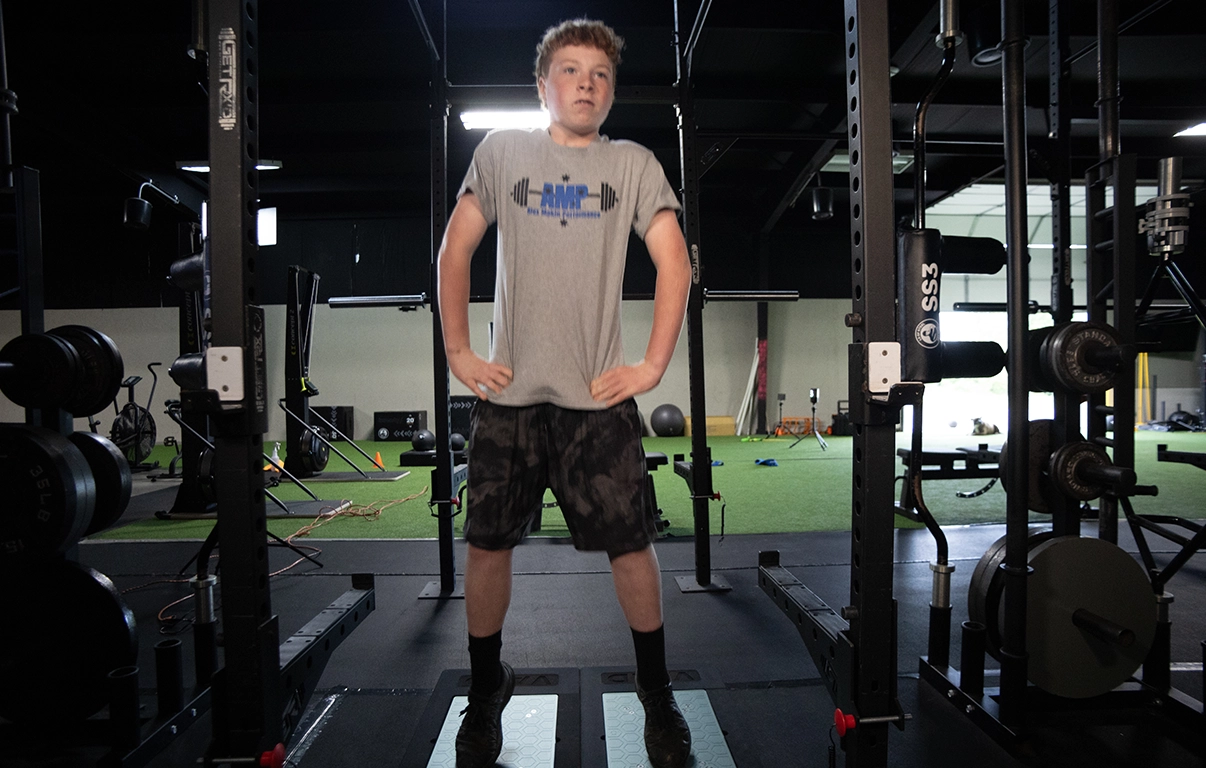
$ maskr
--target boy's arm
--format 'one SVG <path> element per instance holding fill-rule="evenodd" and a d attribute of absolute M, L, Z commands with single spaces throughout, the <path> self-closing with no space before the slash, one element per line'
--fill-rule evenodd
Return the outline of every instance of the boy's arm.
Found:
<path fill-rule="evenodd" d="M 503 366 L 488 362 L 473 352 L 470 347 L 468 313 L 471 260 L 487 229 L 488 225 L 475 195 L 467 192 L 459 200 L 449 220 L 440 249 L 438 260 L 438 300 L 446 355 L 451 373 L 480 398 L 487 399 L 484 387 L 497 394 L 510 383 L 513 371 Z"/>
<path fill-rule="evenodd" d="M 691 280 L 691 269 L 685 242 L 674 211 L 665 208 L 653 216 L 645 235 L 645 243 L 657 271 L 654 299 L 654 313 L 651 334 L 643 360 L 631 366 L 621 366 L 605 372 L 591 383 L 590 391 L 595 400 L 606 402 L 608 407 L 654 388 L 660 381 L 670 361 L 682 327 Z"/>

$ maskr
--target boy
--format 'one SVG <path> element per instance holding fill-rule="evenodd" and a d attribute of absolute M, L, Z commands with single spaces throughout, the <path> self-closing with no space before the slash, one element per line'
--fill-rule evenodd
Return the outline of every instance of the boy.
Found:
<path fill-rule="evenodd" d="M 690 280 L 690 264 L 676 215 L 679 205 L 654 155 L 637 144 L 609 140 L 598 132 L 611 107 L 622 39 L 601 22 L 579 19 L 549 29 L 537 49 L 536 86 L 552 122 L 547 130 L 491 132 L 477 148 L 446 231 L 439 258 L 439 304 L 450 371 L 480 398 L 472 414 L 468 508 L 464 531 L 468 547 L 465 594 L 472 676 L 469 704 L 456 741 L 458 768 L 493 766 L 502 748 L 501 715 L 514 689 L 514 672 L 501 659 L 501 630 L 511 595 L 511 550 L 523 538 L 547 488 L 554 490 L 577 549 L 608 551 L 618 599 L 632 631 L 637 659 L 637 691 L 646 713 L 645 739 L 651 762 L 659 768 L 686 765 L 690 752 L 690 732 L 673 698 L 665 661 L 659 564 L 651 544 L 656 534 L 644 498 L 645 468 L 639 417 L 633 397 L 657 386 L 669 362 L 682 325 Z M 653 324 L 644 359 L 632 365 L 623 365 L 620 329 L 622 282 L 629 228 L 643 238 L 657 270 Z M 470 350 L 468 325 L 469 263 L 489 224 L 498 222 L 497 276 L 494 310 L 495 345 L 489 362 Z"/>

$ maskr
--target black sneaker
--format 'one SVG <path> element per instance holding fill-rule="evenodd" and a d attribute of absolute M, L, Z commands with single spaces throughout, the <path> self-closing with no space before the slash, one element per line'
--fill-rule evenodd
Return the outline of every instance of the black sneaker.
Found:
<path fill-rule="evenodd" d="M 689 728 L 674 698 L 672 687 L 670 683 L 651 691 L 643 691 L 638 684 L 636 692 L 645 712 L 644 734 L 647 753 L 653 768 L 682 768 L 689 764 L 691 752 L 691 736 Z"/>
<path fill-rule="evenodd" d="M 514 691 L 515 677 L 512 669 L 507 663 L 501 662 L 501 681 L 498 688 L 488 696 L 480 696 L 470 691 L 468 706 L 461 713 L 464 717 L 456 738 L 456 768 L 487 768 L 495 765 L 503 747 L 502 714 Z"/>

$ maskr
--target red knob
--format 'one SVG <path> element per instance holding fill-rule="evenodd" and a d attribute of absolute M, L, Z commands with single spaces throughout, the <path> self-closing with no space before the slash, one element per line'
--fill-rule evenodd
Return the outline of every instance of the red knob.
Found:
<path fill-rule="evenodd" d="M 856 718 L 852 715 L 843 713 L 839 707 L 835 712 L 834 719 L 836 731 L 840 737 L 844 737 L 849 730 L 853 730 L 856 726 Z"/>
<path fill-rule="evenodd" d="M 258 765 L 264 768 L 283 768 L 285 761 L 286 753 L 283 744 L 278 743 L 273 750 L 264 752 L 260 757 Z"/>

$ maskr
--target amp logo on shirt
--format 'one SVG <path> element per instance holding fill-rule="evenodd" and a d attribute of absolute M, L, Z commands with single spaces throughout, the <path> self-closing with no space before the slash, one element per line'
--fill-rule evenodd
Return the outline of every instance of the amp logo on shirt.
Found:
<path fill-rule="evenodd" d="M 598 192 L 591 192 L 588 185 L 570 183 L 568 175 L 557 182 L 544 182 L 537 190 L 526 177 L 515 183 L 511 196 L 515 203 L 523 207 L 528 215 L 559 219 L 562 226 L 567 226 L 569 219 L 598 218 L 615 207 L 618 199 L 615 189 L 606 183 L 601 184 Z M 597 199 L 598 210 L 592 210 Z"/>

